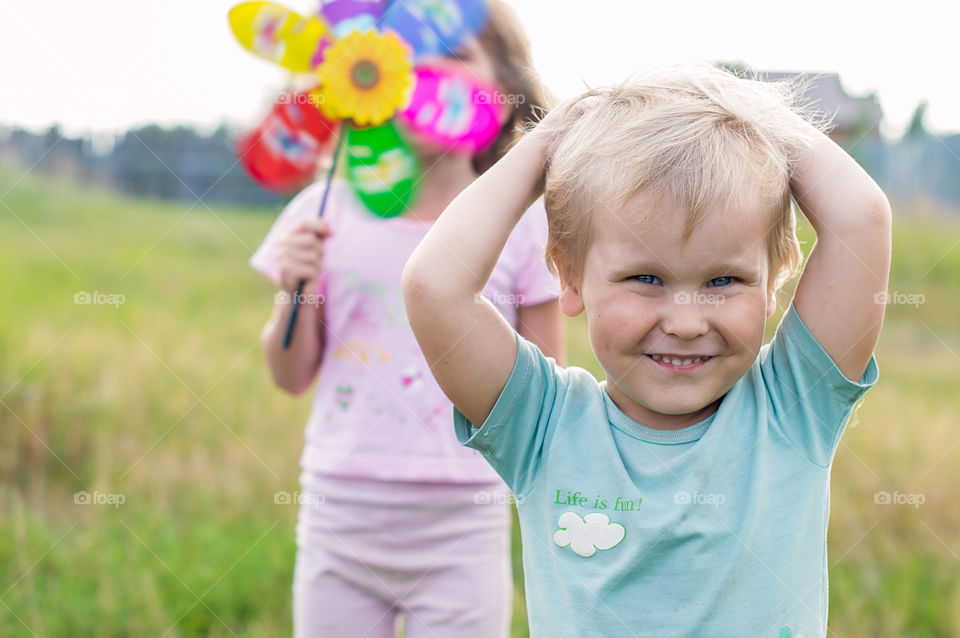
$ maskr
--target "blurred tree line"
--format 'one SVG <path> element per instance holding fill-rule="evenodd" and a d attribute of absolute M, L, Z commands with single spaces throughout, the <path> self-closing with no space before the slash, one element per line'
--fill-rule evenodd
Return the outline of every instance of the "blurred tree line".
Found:
<path fill-rule="evenodd" d="M 168 128 L 150 124 L 117 135 L 76 138 L 65 137 L 56 125 L 41 134 L 18 128 L 0 128 L 0 157 L 45 173 L 71 177 L 78 181 L 105 186 L 133 195 L 190 201 L 276 207 L 288 198 L 264 190 L 251 180 L 239 165 L 233 149 L 234 130 L 223 124 L 207 135 L 187 126 Z M 879 183 L 890 197 L 899 200 L 924 200 L 960 210 L 960 134 L 938 135 L 929 132 L 923 121 L 927 105 L 920 103 L 904 135 L 898 140 L 886 140 L 877 133 L 878 121 L 874 118 L 858 127 L 854 124 L 835 137 Z"/>
<path fill-rule="evenodd" d="M 44 173 L 69 177 L 81 182 L 105 186 L 134 195 L 167 199 L 248 205 L 277 205 L 287 198 L 265 191 L 249 178 L 238 163 L 233 148 L 234 130 L 223 124 L 207 135 L 185 125 L 171 128 L 150 124 L 116 135 L 101 135 L 79 138 L 65 137 L 56 125 L 41 134 L 18 128 L 0 129 L 0 157 Z"/>

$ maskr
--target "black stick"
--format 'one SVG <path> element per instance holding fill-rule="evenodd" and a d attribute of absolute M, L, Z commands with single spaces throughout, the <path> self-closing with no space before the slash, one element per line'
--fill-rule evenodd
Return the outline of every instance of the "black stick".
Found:
<path fill-rule="evenodd" d="M 332 163 L 327 176 L 325 187 L 318 212 L 318 217 L 322 217 L 325 209 L 332 180 L 336 167 L 342 144 L 347 132 L 346 129 L 347 124 L 345 122 L 341 127 L 333 158 Z M 283 341 L 283 349 L 288 350 L 290 345 L 299 307 L 299 302 L 302 297 L 306 280 L 301 279 L 293 300 L 293 305 L 286 329 Z"/>

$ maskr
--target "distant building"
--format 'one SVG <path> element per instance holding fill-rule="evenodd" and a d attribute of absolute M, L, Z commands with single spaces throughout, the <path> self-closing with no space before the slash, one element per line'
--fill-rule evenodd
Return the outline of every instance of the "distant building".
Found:
<path fill-rule="evenodd" d="M 723 67 L 749 75 L 755 74 L 761 79 L 769 81 L 799 81 L 800 85 L 806 89 L 801 98 L 802 103 L 829 118 L 833 126 L 830 135 L 839 145 L 846 147 L 860 139 L 880 140 L 879 126 L 883 119 L 883 110 L 875 93 L 870 93 L 860 96 L 852 96 L 846 92 L 837 73 L 766 71 L 757 71 L 739 63 L 720 63 Z"/>
<path fill-rule="evenodd" d="M 761 72 L 761 77 L 770 81 L 799 79 L 802 85 L 808 87 L 803 96 L 803 102 L 830 118 L 833 124 L 830 135 L 841 147 L 850 144 L 862 137 L 880 138 L 879 127 L 884 115 L 875 92 L 860 96 L 852 96 L 845 91 L 837 73 L 783 72 Z"/>

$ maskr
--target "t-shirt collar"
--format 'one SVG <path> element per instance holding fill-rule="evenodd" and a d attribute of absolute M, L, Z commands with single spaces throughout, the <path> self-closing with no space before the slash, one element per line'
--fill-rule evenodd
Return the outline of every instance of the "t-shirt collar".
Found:
<path fill-rule="evenodd" d="M 684 444 L 696 441 L 700 439 L 713 421 L 719 409 L 703 420 L 688 427 L 677 430 L 663 430 L 647 427 L 637 422 L 623 413 L 606 392 L 607 381 L 602 381 L 600 385 L 608 420 L 615 427 L 635 437 L 647 442 L 666 445 Z"/>

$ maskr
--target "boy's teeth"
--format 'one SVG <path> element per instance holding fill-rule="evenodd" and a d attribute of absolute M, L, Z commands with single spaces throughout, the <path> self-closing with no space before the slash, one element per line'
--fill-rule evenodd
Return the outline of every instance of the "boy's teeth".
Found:
<path fill-rule="evenodd" d="M 654 354 L 652 358 L 658 361 L 666 362 L 676 366 L 683 366 L 690 365 L 693 363 L 698 363 L 706 358 L 705 357 L 685 358 L 666 357 L 666 356 Z"/>

